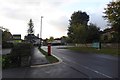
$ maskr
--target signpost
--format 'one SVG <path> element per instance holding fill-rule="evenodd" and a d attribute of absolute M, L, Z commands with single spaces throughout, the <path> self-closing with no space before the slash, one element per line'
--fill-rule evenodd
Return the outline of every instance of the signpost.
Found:
<path fill-rule="evenodd" d="M 93 48 L 101 49 L 101 43 L 99 42 L 94 42 L 92 45 Z"/>

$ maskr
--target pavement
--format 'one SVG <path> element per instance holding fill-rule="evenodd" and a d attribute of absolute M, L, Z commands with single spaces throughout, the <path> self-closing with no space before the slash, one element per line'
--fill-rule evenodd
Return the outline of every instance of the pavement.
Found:
<path fill-rule="evenodd" d="M 31 66 L 36 65 L 48 64 L 49 62 L 45 57 L 38 49 L 38 47 L 34 47 L 32 54 L 31 61 Z"/>
<path fill-rule="evenodd" d="M 3 49 L 1 50 L 2 54 L 3 55 L 10 54 L 11 50 L 11 48 L 7 48 L 9 49 Z"/>

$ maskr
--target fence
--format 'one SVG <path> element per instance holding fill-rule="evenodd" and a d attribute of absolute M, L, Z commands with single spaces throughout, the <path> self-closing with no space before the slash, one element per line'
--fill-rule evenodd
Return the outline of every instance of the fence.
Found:
<path fill-rule="evenodd" d="M 119 46 L 119 44 L 117 43 L 101 43 L 101 47 L 114 48 L 118 48 Z M 80 47 L 92 47 L 93 44 L 92 43 L 90 44 L 75 44 L 75 46 Z"/>

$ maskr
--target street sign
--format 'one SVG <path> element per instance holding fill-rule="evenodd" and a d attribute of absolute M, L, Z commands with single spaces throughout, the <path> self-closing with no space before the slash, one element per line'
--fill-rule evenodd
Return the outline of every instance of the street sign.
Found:
<path fill-rule="evenodd" d="M 94 48 L 100 49 L 101 45 L 100 42 L 94 42 L 92 45 L 93 49 Z"/>

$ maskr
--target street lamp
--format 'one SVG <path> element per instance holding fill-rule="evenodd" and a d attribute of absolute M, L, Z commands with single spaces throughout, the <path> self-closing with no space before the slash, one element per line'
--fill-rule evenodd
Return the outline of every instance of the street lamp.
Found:
<path fill-rule="evenodd" d="M 42 41 L 42 20 L 43 16 L 41 16 L 41 21 L 40 32 L 40 46 L 39 46 L 41 49 Z"/>

